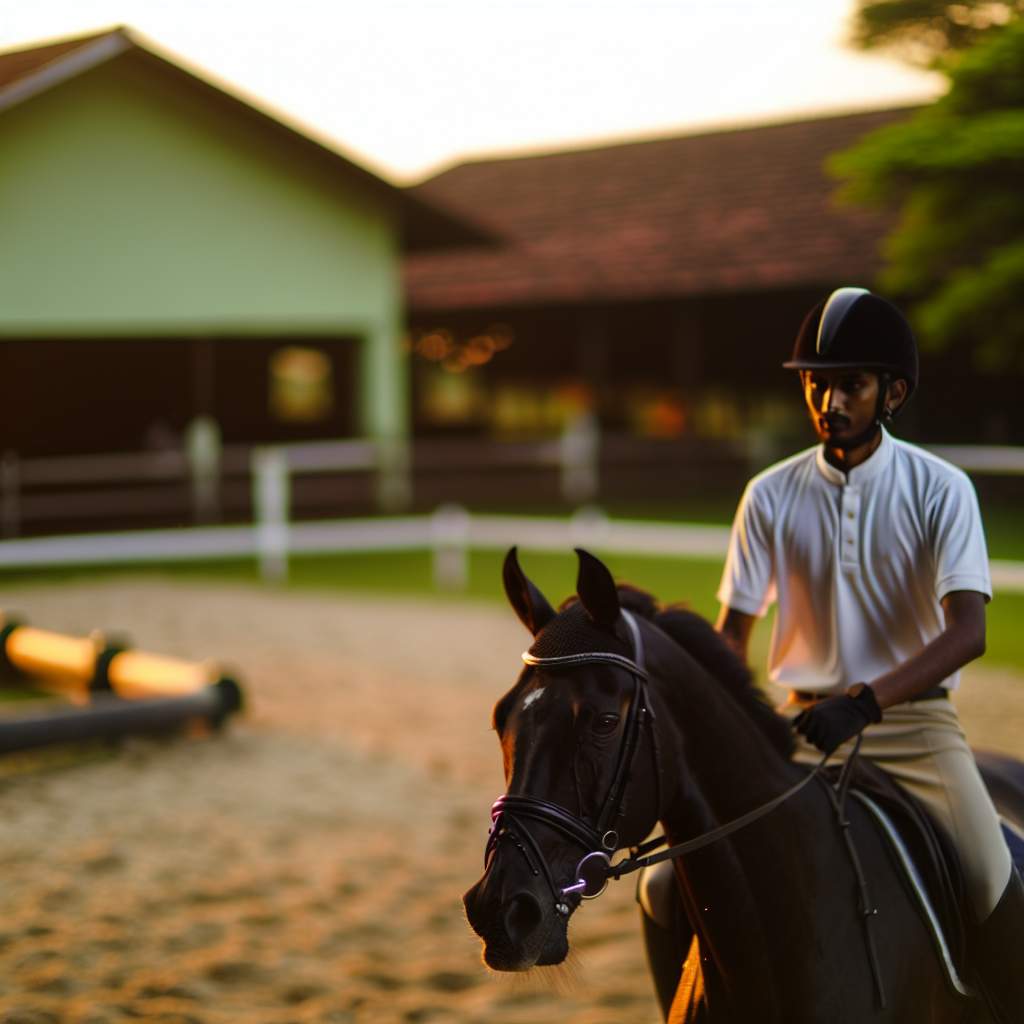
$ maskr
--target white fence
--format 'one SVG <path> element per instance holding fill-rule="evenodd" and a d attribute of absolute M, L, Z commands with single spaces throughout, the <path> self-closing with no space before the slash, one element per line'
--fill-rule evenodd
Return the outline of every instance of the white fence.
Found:
<path fill-rule="evenodd" d="M 263 578 L 278 581 L 287 578 L 289 556 L 297 554 L 401 550 L 432 550 L 437 585 L 454 589 L 466 583 L 468 551 L 473 548 L 501 549 L 516 544 L 526 548 L 563 551 L 582 545 L 611 553 L 720 559 L 725 553 L 729 530 L 720 526 L 610 520 L 599 511 L 585 507 L 569 519 L 470 515 L 458 506 L 444 505 L 432 516 L 293 522 L 290 495 L 295 475 L 378 471 L 382 453 L 372 441 L 330 441 L 222 451 L 211 438 L 199 436 L 187 457 L 183 452 L 19 460 L 9 457 L 0 460 L 0 525 L 9 536 L 18 532 L 25 485 L 87 486 L 103 482 L 119 484 L 173 481 L 190 483 L 197 511 L 217 509 L 217 480 L 222 472 L 246 472 L 251 476 L 254 523 L 249 525 L 0 540 L 0 569 L 248 557 L 258 558 Z M 507 446 L 499 458 L 501 467 L 545 467 L 558 469 L 564 500 L 585 503 L 597 492 L 598 438 L 593 420 L 581 420 L 556 440 Z M 931 450 L 971 472 L 1024 476 L 1024 448 L 947 446 Z M 1024 591 L 1024 563 L 992 562 L 993 582 L 1001 590 Z M 34 497 L 37 502 L 89 501 L 91 496 L 65 490 Z"/>
<path fill-rule="evenodd" d="M 26 526 L 41 522 L 56 525 L 69 517 L 80 523 L 135 516 L 151 517 L 175 509 L 186 514 L 190 506 L 194 523 L 222 520 L 222 498 L 229 492 L 234 515 L 244 508 L 245 493 L 251 482 L 253 504 L 266 506 L 266 514 L 256 513 L 260 521 L 283 517 L 273 511 L 274 502 L 290 504 L 291 482 L 296 475 L 341 476 L 356 473 L 385 475 L 395 468 L 387 450 L 372 440 L 330 440 L 257 448 L 235 445 L 220 446 L 215 423 L 197 419 L 190 430 L 185 446 L 179 450 L 20 459 L 14 452 L 0 456 L 0 537 L 18 537 Z M 562 500 L 573 506 L 593 501 L 599 490 L 599 457 L 603 443 L 592 418 L 580 417 L 560 437 L 532 442 L 414 442 L 416 472 L 472 475 L 483 470 L 556 470 Z M 931 450 L 970 472 L 985 475 L 1024 476 L 1024 447 L 933 446 Z M 734 447 L 729 456 L 758 469 L 761 462 L 754 451 Z M 630 452 L 616 456 L 629 460 Z"/>
<path fill-rule="evenodd" d="M 726 526 L 611 520 L 595 509 L 582 509 L 569 519 L 474 515 L 457 506 L 444 506 L 431 516 L 335 520 L 286 524 L 275 532 L 258 525 L 143 531 L 0 541 L 0 570 L 75 565 L 81 566 L 249 558 L 258 559 L 264 579 L 280 582 L 286 578 L 291 555 L 423 550 L 432 552 L 435 581 L 440 589 L 459 590 L 468 578 L 468 555 L 472 549 L 503 550 L 513 545 L 532 550 L 567 552 L 578 545 L 606 553 L 721 560 L 725 554 L 729 532 Z M 993 582 L 997 590 L 1024 593 L 1024 563 L 994 560 L 991 564 Z"/>
<path fill-rule="evenodd" d="M 167 511 L 173 498 L 181 512 L 190 508 L 196 524 L 221 519 L 223 489 L 230 482 L 233 495 L 242 481 L 251 478 L 253 501 L 271 508 L 275 502 L 288 501 L 294 475 L 376 474 L 379 495 L 396 469 L 395 446 L 368 439 L 326 440 L 260 447 L 220 444 L 217 426 L 201 418 L 192 423 L 183 448 L 158 451 L 22 458 L 12 452 L 0 454 L 0 537 L 19 537 L 25 525 L 67 519 L 103 521 L 122 516 L 150 516 Z M 483 469 L 554 469 L 558 474 L 560 495 L 569 505 L 590 501 L 597 494 L 599 438 L 594 417 L 580 416 L 557 438 L 515 443 L 442 442 L 438 451 L 431 441 L 414 446 L 428 471 L 456 469 L 468 473 Z M 403 448 L 397 461 L 407 473 L 410 451 Z"/>

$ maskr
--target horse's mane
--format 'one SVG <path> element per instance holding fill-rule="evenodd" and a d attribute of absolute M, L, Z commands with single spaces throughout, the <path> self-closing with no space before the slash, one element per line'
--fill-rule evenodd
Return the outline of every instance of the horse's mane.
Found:
<path fill-rule="evenodd" d="M 635 587 L 620 584 L 618 588 L 621 606 L 653 623 L 691 655 L 725 690 L 749 716 L 778 751 L 787 758 L 793 753 L 794 743 L 789 723 L 775 712 L 756 684 L 749 668 L 705 618 L 680 604 L 661 605 L 652 595 Z"/>

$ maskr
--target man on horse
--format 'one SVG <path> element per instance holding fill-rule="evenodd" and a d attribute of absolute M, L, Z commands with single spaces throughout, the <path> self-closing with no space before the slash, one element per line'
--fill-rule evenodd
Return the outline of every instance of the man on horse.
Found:
<path fill-rule="evenodd" d="M 796 759 L 812 764 L 824 753 L 848 754 L 860 735 L 860 754 L 884 769 L 920 801 L 949 834 L 960 855 L 965 878 L 973 964 L 996 1021 L 1024 1021 L 1024 976 L 1015 961 L 1024 945 L 1024 886 L 1012 864 L 999 822 L 949 698 L 963 666 L 985 651 L 985 606 L 991 595 L 987 553 L 976 496 L 967 475 L 943 460 L 891 436 L 886 427 L 911 396 L 918 383 L 918 351 L 908 323 L 892 304 L 861 288 L 840 288 L 810 311 L 799 330 L 792 358 L 783 366 L 799 371 L 805 405 L 821 444 L 766 469 L 748 484 L 737 511 L 721 587 L 718 629 L 745 660 L 752 626 L 774 601 L 778 608 L 769 655 L 768 678 L 790 690 L 783 712 L 798 731 Z M 663 893 L 672 880 L 652 873 L 640 886 L 649 956 L 661 1000 L 677 983 L 681 924 L 678 909 L 669 913 Z"/>

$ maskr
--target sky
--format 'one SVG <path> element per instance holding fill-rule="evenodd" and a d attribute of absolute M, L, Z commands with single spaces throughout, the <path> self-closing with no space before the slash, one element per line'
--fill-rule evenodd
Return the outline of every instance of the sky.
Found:
<path fill-rule="evenodd" d="M 411 183 L 466 157 L 536 151 L 622 139 L 644 138 L 926 100 L 942 91 L 939 77 L 910 69 L 891 57 L 861 54 L 845 44 L 853 0 L 674 0 L 665 3 L 646 0 L 415 0 L 289 0 L 0 0 L 0 49 L 125 23 L 176 58 L 322 139 L 397 184 Z"/>

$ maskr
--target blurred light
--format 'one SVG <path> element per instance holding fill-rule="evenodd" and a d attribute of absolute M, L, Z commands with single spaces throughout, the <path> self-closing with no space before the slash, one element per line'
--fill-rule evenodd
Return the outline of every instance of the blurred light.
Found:
<path fill-rule="evenodd" d="M 443 369 L 450 373 L 463 373 L 470 367 L 465 357 L 465 351 L 463 350 L 445 360 L 443 364 Z"/>
<path fill-rule="evenodd" d="M 290 346 L 276 350 L 271 356 L 269 363 L 269 404 L 271 412 L 279 421 L 305 423 L 321 421 L 332 415 L 334 401 L 333 370 L 330 358 L 320 350 L 306 347 Z"/>
<path fill-rule="evenodd" d="M 469 340 L 464 351 L 463 356 L 467 364 L 475 366 L 486 364 L 492 357 L 496 349 L 494 340 L 489 334 L 475 336 Z"/>
<path fill-rule="evenodd" d="M 503 323 L 496 323 L 489 326 L 484 333 L 491 339 L 494 352 L 502 351 L 508 348 L 514 343 L 515 337 L 514 331 L 510 325 Z"/>
<path fill-rule="evenodd" d="M 451 333 L 444 329 L 438 329 L 430 332 L 422 336 L 417 342 L 415 347 L 418 354 L 431 361 L 438 362 L 447 359 L 454 347 L 454 342 Z"/>

